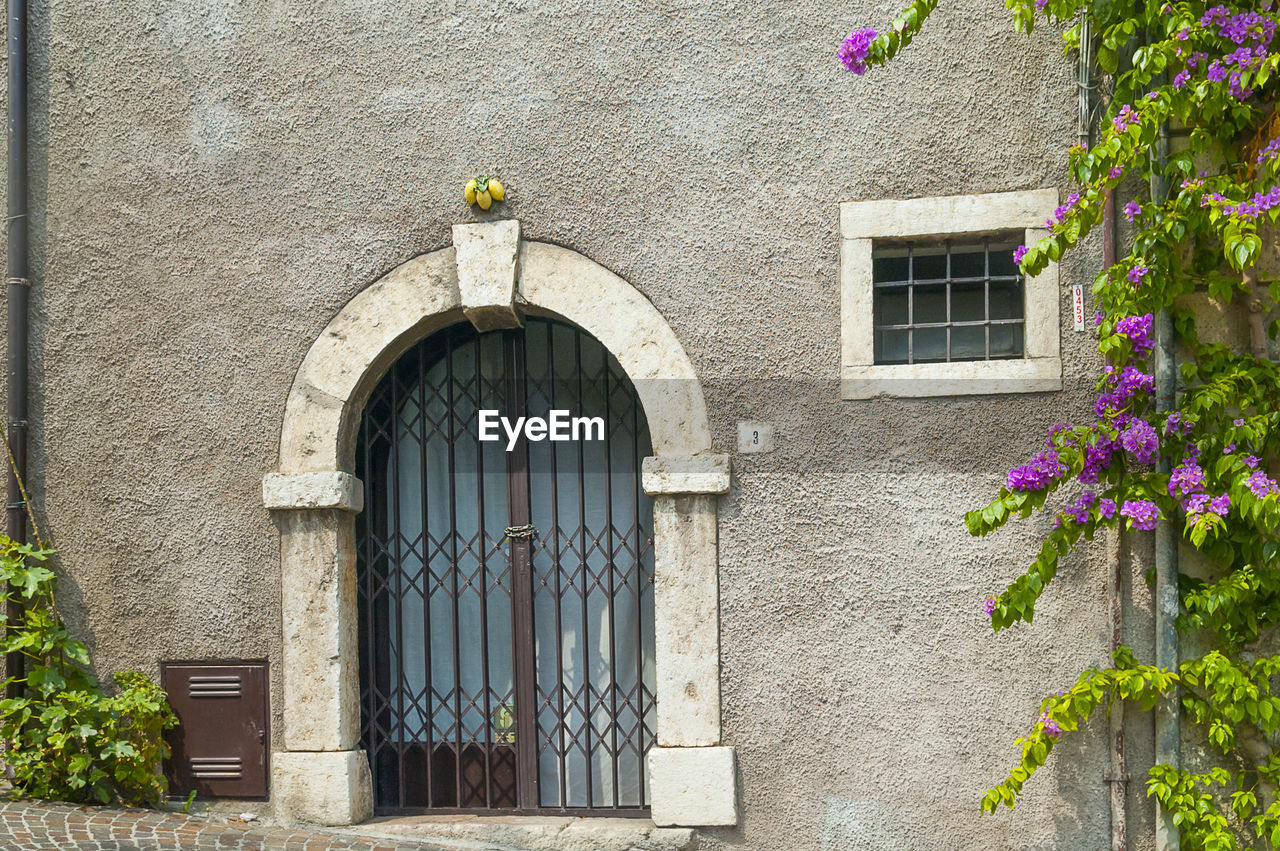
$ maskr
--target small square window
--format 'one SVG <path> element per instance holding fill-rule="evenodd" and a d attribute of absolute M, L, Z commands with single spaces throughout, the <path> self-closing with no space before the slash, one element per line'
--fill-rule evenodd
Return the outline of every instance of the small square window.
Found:
<path fill-rule="evenodd" d="M 908 398 L 961 396 L 1056 391 L 1062 387 L 1059 275 L 1055 262 L 1025 280 L 1012 258 L 1018 244 L 1033 245 L 1051 233 L 1043 227 L 1044 218 L 1061 202 L 1056 188 L 978 194 L 841 202 L 841 396 L 846 399 L 868 399 L 883 395 Z"/>
<path fill-rule="evenodd" d="M 873 305 L 876 364 L 904 364 L 1020 358 L 1024 356 L 1025 284 L 1011 256 L 1021 238 L 1015 233 L 1004 233 L 993 236 L 957 241 L 946 239 L 875 243 L 872 254 Z"/>

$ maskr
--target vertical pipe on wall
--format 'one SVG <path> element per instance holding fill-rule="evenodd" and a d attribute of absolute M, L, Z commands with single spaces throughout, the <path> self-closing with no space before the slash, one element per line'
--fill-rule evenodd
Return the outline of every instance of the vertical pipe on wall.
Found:
<path fill-rule="evenodd" d="M 1079 95 L 1078 133 L 1080 146 L 1089 146 L 1091 139 L 1091 128 L 1092 122 L 1090 92 L 1091 88 L 1091 65 L 1092 61 L 1091 48 L 1091 28 L 1089 15 L 1083 13 L 1080 26 L 1078 79 Z"/>
<path fill-rule="evenodd" d="M 1155 532 L 1155 639 L 1156 663 L 1162 668 L 1177 669 L 1179 654 L 1175 621 L 1179 610 L 1177 532 L 1171 518 L 1161 518 Z M 1175 405 L 1177 373 L 1174 330 L 1169 310 L 1161 310 L 1155 320 L 1155 378 L 1157 410 L 1170 411 Z M 1157 762 L 1180 768 L 1180 698 L 1176 694 L 1161 700 L 1155 711 L 1155 758 Z M 1165 171 L 1169 150 L 1168 127 L 1162 124 L 1159 137 L 1151 153 L 1152 161 L 1150 191 L 1152 202 L 1160 204 L 1166 200 L 1169 188 Z M 1168 813 L 1158 806 L 1156 828 L 1156 851 L 1178 851 L 1180 844 L 1179 832 Z M 1162 458 L 1159 465 L 1160 473 L 1170 473 L 1170 462 Z"/>
<path fill-rule="evenodd" d="M 1246 292 L 1246 299 L 1250 332 L 1250 353 L 1259 359 L 1269 359 L 1269 354 L 1265 325 L 1265 315 L 1267 311 L 1266 290 L 1260 283 L 1256 266 L 1251 266 L 1243 271 L 1243 281 Z"/>
<path fill-rule="evenodd" d="M 1127 819 L 1126 806 L 1128 778 L 1125 761 L 1124 712 L 1123 701 L 1117 701 L 1112 705 L 1108 718 L 1109 763 L 1107 777 L 1110 795 L 1111 831 L 1111 851 L 1124 851 L 1127 847 Z M 1108 549 L 1108 604 L 1111 632 L 1110 648 L 1113 653 L 1123 642 L 1124 589 L 1126 572 L 1123 557 L 1123 530 L 1118 528 Z M 1114 191 L 1107 191 L 1103 209 L 1103 264 L 1107 269 L 1116 264 L 1117 253 L 1116 213 Z"/>
<path fill-rule="evenodd" d="M 17 541 L 26 541 L 26 506 L 21 482 L 26 470 L 28 414 L 28 350 L 29 246 L 27 140 L 27 0 L 7 0 L 8 27 L 7 50 L 8 74 L 7 105 L 7 335 L 7 438 L 11 453 L 7 487 L 7 535 Z M 9 676 L 21 677 L 25 668 L 22 653 L 9 653 L 6 658 L 6 671 Z M 9 603 L 5 614 L 10 625 L 21 615 L 21 604 Z M 10 686 L 11 696 L 21 687 L 15 684 Z"/>
<path fill-rule="evenodd" d="M 1122 700 L 1113 704 L 1108 715 L 1108 733 L 1109 755 L 1107 782 L 1109 794 L 1112 851 L 1127 851 L 1127 799 L 1128 779 L 1125 762 L 1124 708 Z M 1123 531 L 1119 528 L 1107 548 L 1108 572 L 1108 613 L 1111 632 L 1110 649 L 1113 653 L 1123 643 L 1123 626 L 1125 567 L 1123 559 Z M 1092 35 L 1089 15 L 1083 13 L 1080 28 L 1079 75 L 1079 142 L 1087 148 L 1092 142 L 1092 80 Z M 1116 209 L 1114 191 L 1108 190 L 1105 197 L 1102 222 L 1103 266 L 1108 269 L 1115 265 L 1117 257 Z"/>

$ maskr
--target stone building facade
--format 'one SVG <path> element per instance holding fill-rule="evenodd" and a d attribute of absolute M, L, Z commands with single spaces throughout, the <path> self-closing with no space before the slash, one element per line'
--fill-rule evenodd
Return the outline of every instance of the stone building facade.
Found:
<path fill-rule="evenodd" d="M 1056 420 L 1088 415 L 1098 363 L 1091 328 L 1076 330 L 1071 287 L 1091 283 L 1101 257 L 1094 244 L 1023 285 L 1017 343 L 999 359 L 988 305 L 983 356 L 942 363 L 897 364 L 873 303 L 880 271 L 902 257 L 996 257 L 1008 239 L 1034 239 L 1064 183 L 1064 150 L 1076 141 L 1077 82 L 1053 32 L 1016 37 L 999 3 L 953 2 L 892 67 L 854 79 L 833 58 L 843 32 L 890 19 L 893 4 L 365 0 L 41 5 L 33 10 L 33 502 L 59 553 L 64 612 L 102 672 L 183 662 L 266 662 L 270 813 L 280 819 L 343 825 L 395 810 L 366 749 L 375 676 L 366 671 L 368 516 L 379 486 L 359 477 L 365 405 L 406 355 L 451 327 L 517 335 L 528 321 L 572 329 L 607 352 L 643 409 L 650 449 L 632 470 L 653 590 L 635 605 L 655 637 L 634 650 L 651 685 L 642 798 L 624 815 L 663 828 L 647 841 L 747 849 L 1102 848 L 1110 832 L 1108 747 L 1102 726 L 1063 743 L 1014 813 L 978 818 L 977 799 L 1014 761 L 1013 740 L 1031 726 L 1040 699 L 1110 652 L 1105 579 L 1114 558 L 1136 560 L 1124 639 L 1148 656 L 1151 630 L 1140 555 L 1103 540 L 1069 559 L 1030 627 L 991 636 L 981 603 L 1022 571 L 1049 519 L 1029 520 L 982 541 L 967 536 L 960 515 L 983 504 Z M 1151 813 L 1140 783 L 1152 736 L 1139 718 L 1128 723 L 1128 817 L 1133 848 L 1149 842 Z M 462 201 L 462 184 L 477 172 L 501 176 L 508 198 L 486 213 Z M 515 741 L 496 703 L 484 710 L 482 743 Z M 541 795 L 514 817 L 581 809 Z M 411 644 L 387 637 L 394 657 L 405 666 Z M 521 763 L 535 792 L 552 778 Z"/>

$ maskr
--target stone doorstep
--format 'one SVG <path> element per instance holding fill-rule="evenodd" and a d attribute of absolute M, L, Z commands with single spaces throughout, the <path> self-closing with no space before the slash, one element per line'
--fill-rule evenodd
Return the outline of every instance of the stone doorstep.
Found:
<path fill-rule="evenodd" d="M 466 851 L 688 851 L 695 847 L 694 831 L 689 828 L 658 828 L 648 819 L 612 818 L 584 818 L 549 816 L 502 816 L 434 815 L 377 817 L 350 828 L 326 828 L 327 832 L 339 835 L 419 842 Z"/>

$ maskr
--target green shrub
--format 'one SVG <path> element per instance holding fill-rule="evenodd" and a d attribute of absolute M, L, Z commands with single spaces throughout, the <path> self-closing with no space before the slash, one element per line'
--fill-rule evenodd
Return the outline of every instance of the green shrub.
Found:
<path fill-rule="evenodd" d="M 55 575 L 45 564 L 53 551 L 18 543 L 0 534 L 0 581 L 6 582 L 6 600 L 18 599 L 25 608 L 0 645 L 3 653 L 20 652 L 26 657 L 25 679 L 7 678 L 4 685 L 19 683 L 21 696 L 0 700 L 0 736 L 5 748 L 5 760 L 13 774 L 14 797 L 26 796 L 84 803 L 157 804 L 164 796 L 167 785 L 161 769 L 162 760 L 170 754 L 162 732 L 178 724 L 162 689 L 139 671 L 115 673 L 116 694 L 108 696 L 89 672 L 88 648 L 70 636 L 54 605 Z"/>

